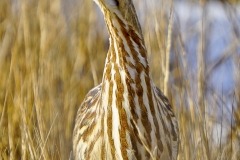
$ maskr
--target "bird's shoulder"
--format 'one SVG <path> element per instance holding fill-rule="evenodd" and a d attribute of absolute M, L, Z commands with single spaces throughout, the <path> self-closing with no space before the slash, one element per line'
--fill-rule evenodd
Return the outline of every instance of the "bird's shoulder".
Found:
<path fill-rule="evenodd" d="M 161 107 L 159 108 L 162 108 L 167 116 L 168 117 L 170 118 L 172 123 L 176 124 L 176 126 L 174 126 L 175 130 L 178 130 L 178 127 L 177 120 L 172 107 L 168 99 L 164 94 L 159 88 L 155 86 L 154 88 L 155 90 L 156 96 L 157 94 L 157 99 Z"/>
<path fill-rule="evenodd" d="M 98 101 L 100 97 L 100 94 L 102 86 L 101 84 L 92 89 L 88 92 L 78 110 L 75 121 L 76 126 L 75 124 L 74 134 L 77 134 L 78 131 L 82 133 L 79 135 L 83 135 L 87 130 L 85 130 L 96 122 L 96 110 Z"/>
<path fill-rule="evenodd" d="M 99 84 L 99 85 L 93 88 L 88 92 L 79 108 L 79 112 L 84 112 L 89 109 L 91 109 L 91 106 L 93 106 L 93 102 L 94 104 L 99 97 L 101 91 L 102 85 L 103 84 Z"/>
<path fill-rule="evenodd" d="M 163 105 L 169 112 L 169 113 L 173 114 L 173 110 L 171 105 L 168 99 L 160 89 L 156 86 L 154 86 L 155 92 L 156 94 L 157 92 L 157 97 L 159 101 L 160 99 L 163 103 Z"/>

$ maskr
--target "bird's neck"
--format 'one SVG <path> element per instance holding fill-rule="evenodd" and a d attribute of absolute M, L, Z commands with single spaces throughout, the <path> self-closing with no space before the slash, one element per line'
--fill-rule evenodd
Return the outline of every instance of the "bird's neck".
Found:
<path fill-rule="evenodd" d="M 108 129 L 105 128 L 105 132 L 109 137 L 109 142 L 115 145 L 115 148 L 121 148 L 120 143 L 128 144 L 126 135 L 130 136 L 130 134 L 126 131 L 135 132 L 130 128 L 138 122 L 138 119 L 146 119 L 141 117 L 147 117 L 147 112 L 150 112 L 149 107 L 153 105 L 153 84 L 150 77 L 148 60 L 147 59 L 147 52 L 141 34 L 137 33 L 134 29 L 125 22 L 117 17 L 113 18 L 106 17 L 112 21 L 106 21 L 110 37 L 110 47 L 108 52 L 103 76 L 101 98 L 102 108 L 105 114 L 104 121 Z M 116 150 L 117 154 L 121 155 L 121 150 Z M 138 128 L 142 129 L 141 123 Z"/>
<path fill-rule="evenodd" d="M 103 99 L 108 99 L 108 104 L 113 104 L 113 102 L 123 102 L 130 105 L 119 104 L 119 106 L 132 106 L 133 104 L 138 106 L 140 102 L 134 97 L 143 97 L 152 94 L 152 82 L 150 77 L 149 66 L 148 62 L 147 53 L 142 36 L 138 33 L 129 25 L 125 22 L 116 16 L 115 18 L 107 18 L 113 21 L 106 21 L 110 37 L 110 47 L 108 52 L 102 81 Z M 132 101 L 124 101 L 127 99 Z"/>
<path fill-rule="evenodd" d="M 114 80 L 113 78 L 109 77 L 109 75 L 115 76 L 119 73 L 121 78 L 126 77 L 129 82 L 134 83 L 140 83 L 139 79 L 141 76 L 145 76 L 149 77 L 149 67 L 146 48 L 143 39 L 142 34 L 133 29 L 133 27 L 127 23 L 124 19 L 113 14 L 110 18 L 108 16 L 106 21 L 110 38 L 110 45 L 109 50 L 107 56 L 105 67 L 103 78 L 103 84 L 105 81 Z"/>

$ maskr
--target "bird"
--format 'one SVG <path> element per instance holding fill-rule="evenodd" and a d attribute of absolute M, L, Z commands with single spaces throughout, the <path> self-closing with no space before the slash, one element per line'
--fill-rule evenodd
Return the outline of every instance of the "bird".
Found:
<path fill-rule="evenodd" d="M 73 155 L 76 160 L 146 160 L 150 159 L 173 160 L 177 159 L 178 152 L 179 136 L 178 122 L 169 101 L 160 90 L 156 86 L 152 80 L 149 67 L 148 56 L 141 28 L 132 0 L 94 0 L 100 8 L 103 13 L 109 36 L 109 49 L 106 57 L 102 80 L 100 84 L 89 91 L 77 111 L 73 133 Z"/>

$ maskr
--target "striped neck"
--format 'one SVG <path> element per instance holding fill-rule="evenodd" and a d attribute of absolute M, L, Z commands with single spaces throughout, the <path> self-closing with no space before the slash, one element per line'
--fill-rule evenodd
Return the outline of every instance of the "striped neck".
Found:
<path fill-rule="evenodd" d="M 153 84 L 150 77 L 148 60 L 147 59 L 147 54 L 142 37 L 122 18 L 116 14 L 111 14 L 112 17 L 106 17 L 111 15 L 105 15 L 105 17 L 110 37 L 110 46 L 107 57 L 104 72 L 102 84 L 102 105 L 104 112 L 106 115 L 104 119 L 105 126 L 108 127 L 104 129 L 108 139 L 109 145 L 111 149 L 111 155 L 117 155 L 126 159 L 128 154 L 127 152 L 127 148 L 133 148 L 136 152 L 138 149 L 133 147 L 140 145 L 133 135 L 137 133 L 137 128 L 146 136 L 146 139 L 150 140 L 151 139 L 149 134 L 147 134 L 148 130 L 151 131 L 152 124 L 146 120 L 146 118 L 150 112 L 150 106 L 153 106 Z M 149 126 L 146 131 L 143 126 Z M 138 127 L 134 127 L 137 123 Z M 111 148 L 117 149 L 115 151 Z"/>
<path fill-rule="evenodd" d="M 110 75 L 115 75 L 110 72 L 116 72 L 116 70 L 125 74 L 126 78 L 133 83 L 140 83 L 139 79 L 142 73 L 144 73 L 144 75 L 149 77 L 149 67 L 146 48 L 145 49 L 144 41 L 140 33 L 133 29 L 132 25 L 128 25 L 124 18 L 116 12 L 116 13 L 110 15 L 105 12 L 105 19 L 110 37 L 110 47 L 107 56 L 104 73 L 103 78 L 103 83 L 110 80 Z M 125 75 L 121 75 L 121 77 L 123 76 Z"/>

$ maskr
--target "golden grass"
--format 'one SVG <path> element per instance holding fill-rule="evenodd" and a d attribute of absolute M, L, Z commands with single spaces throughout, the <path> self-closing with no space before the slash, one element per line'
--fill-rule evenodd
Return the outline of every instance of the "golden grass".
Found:
<path fill-rule="evenodd" d="M 64 4 L 59 0 L 22 0 L 21 3 L 8 0 L 0 0 L 0 7 L 0 159 L 42 159 L 46 160 L 65 159 L 71 159 L 72 141 L 72 134 L 76 112 L 84 97 L 89 89 L 101 82 L 101 78 L 104 65 L 104 61 L 108 48 L 108 36 L 102 16 L 91 0 L 85 1 L 81 0 L 74 6 L 67 10 L 67 17 L 60 8 Z M 189 67 L 186 61 L 186 55 L 181 34 L 176 34 L 171 37 L 171 29 L 166 35 L 166 30 L 171 28 L 168 17 L 165 13 L 170 8 L 167 3 L 163 3 L 159 10 L 147 10 L 147 15 L 155 18 L 151 19 L 146 18 L 142 27 L 149 55 L 153 78 L 158 86 L 167 93 L 172 103 L 179 122 L 180 134 L 179 159 L 189 160 L 196 159 L 202 160 L 209 159 L 227 159 L 240 157 L 239 149 L 240 117 L 239 89 L 240 84 L 236 83 L 235 103 L 239 106 L 234 112 L 234 121 L 233 129 L 229 131 L 229 141 L 216 145 L 212 139 L 212 128 L 213 122 L 218 121 L 213 116 L 209 117 L 204 110 L 210 109 L 221 109 L 219 102 L 226 97 L 219 97 L 214 92 L 211 101 L 205 99 L 207 87 L 205 80 L 204 61 L 204 57 L 199 56 L 199 64 L 198 84 L 192 84 L 188 79 L 192 75 L 188 75 Z M 175 60 L 171 72 L 169 65 L 169 57 L 170 47 L 180 61 Z M 236 72 L 235 81 L 239 83 L 239 57 L 235 55 Z M 197 85 L 200 96 L 196 102 L 192 88 Z M 199 45 L 199 55 L 204 52 L 204 36 Z M 181 51 L 177 50 L 177 45 L 181 45 Z M 151 24 L 155 25 L 153 30 Z M 140 7 L 140 2 L 136 5 Z M 178 63 L 182 63 L 182 68 Z"/>

